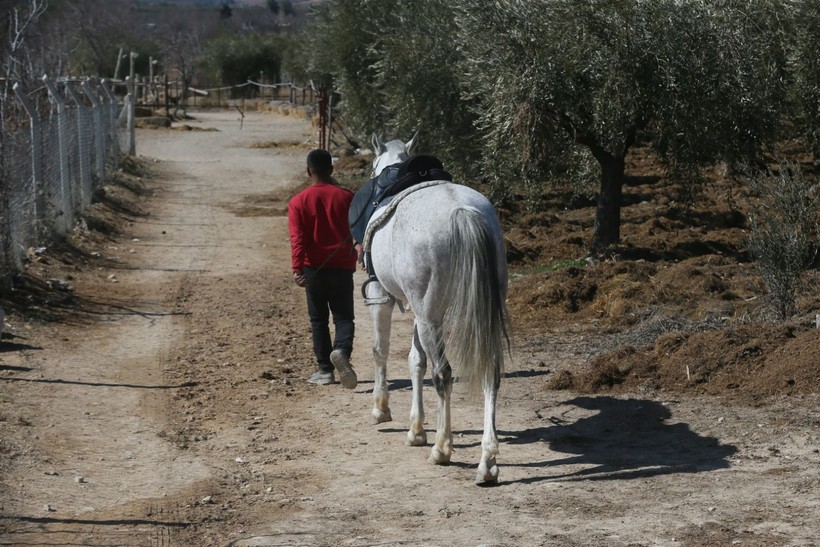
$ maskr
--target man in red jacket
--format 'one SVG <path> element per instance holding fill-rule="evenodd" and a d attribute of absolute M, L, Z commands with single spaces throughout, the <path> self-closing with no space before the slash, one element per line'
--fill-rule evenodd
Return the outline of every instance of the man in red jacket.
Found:
<path fill-rule="evenodd" d="M 350 364 L 354 335 L 353 277 L 357 261 L 357 254 L 348 224 L 348 212 L 354 193 L 338 186 L 331 177 L 333 171 L 332 158 L 328 152 L 318 149 L 310 152 L 307 157 L 307 172 L 313 184 L 290 199 L 288 210 L 288 218 L 291 247 L 293 278 L 297 285 L 306 288 L 308 311 L 311 325 L 313 346 L 317 361 L 317 370 L 308 381 L 314 384 L 323 385 L 335 383 L 334 368 L 340 373 L 340 381 L 345 388 L 352 389 L 357 386 L 357 377 Z M 334 339 L 331 345 L 329 322 L 331 313 L 335 329 Z"/>

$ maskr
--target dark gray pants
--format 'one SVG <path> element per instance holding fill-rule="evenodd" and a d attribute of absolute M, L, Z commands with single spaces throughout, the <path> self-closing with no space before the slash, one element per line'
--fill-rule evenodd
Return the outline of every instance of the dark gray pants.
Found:
<path fill-rule="evenodd" d="M 353 270 L 325 269 L 316 271 L 310 268 L 304 268 L 304 274 L 309 281 L 306 290 L 308 310 L 311 326 L 313 347 L 317 362 L 318 369 L 327 372 L 335 370 L 330 360 L 331 350 L 342 350 L 349 359 L 352 352 L 355 327 L 354 321 L 353 284 Z M 331 314 L 334 322 L 334 337 L 331 343 L 329 324 Z"/>

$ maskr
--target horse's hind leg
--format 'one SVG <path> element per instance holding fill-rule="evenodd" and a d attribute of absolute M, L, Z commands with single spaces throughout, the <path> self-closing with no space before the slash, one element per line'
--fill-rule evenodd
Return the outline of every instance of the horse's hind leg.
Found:
<path fill-rule="evenodd" d="M 373 348 L 374 366 L 374 406 L 372 410 L 373 423 L 376 424 L 391 421 L 392 417 L 389 405 L 389 393 L 387 384 L 386 367 L 389 355 L 391 326 L 394 302 L 391 298 L 387 303 L 370 305 L 374 328 L 374 344 Z M 386 294 L 378 283 L 372 283 L 367 286 L 368 298 L 374 298 Z M 371 294 L 371 290 L 375 293 L 380 294 Z"/>
<path fill-rule="evenodd" d="M 425 417 L 423 403 L 423 383 L 426 370 L 426 355 L 419 340 L 417 324 L 414 328 L 413 340 L 408 358 L 408 365 L 409 373 L 412 385 L 412 396 L 410 416 L 410 428 L 407 435 L 407 444 L 411 446 L 422 446 L 426 445 L 427 441 L 426 433 L 424 429 L 424 421 Z"/>
<path fill-rule="evenodd" d="M 444 464 L 449 463 L 452 455 L 452 439 L 450 403 L 453 381 L 452 370 L 444 355 L 442 333 L 440 328 L 418 325 L 417 330 L 421 346 L 432 361 L 432 373 L 433 383 L 438 396 L 438 406 L 436 436 L 429 460 L 433 464 Z M 414 383 L 414 394 L 418 390 L 418 397 L 421 398 L 421 385 L 417 390 Z"/>
<path fill-rule="evenodd" d="M 480 485 L 494 483 L 498 482 L 499 471 L 496 462 L 496 458 L 498 454 L 498 441 L 496 429 L 496 403 L 499 384 L 497 382 L 492 386 L 485 386 L 484 391 L 485 406 L 484 407 L 484 430 L 482 440 L 482 453 L 478 468 L 476 479 L 476 484 Z"/>
<path fill-rule="evenodd" d="M 445 359 L 439 370 L 433 373 L 433 380 L 438 396 L 438 417 L 435 441 L 428 461 L 435 464 L 445 464 L 450 462 L 452 454 L 453 445 L 451 423 L 450 404 L 453 380 L 452 375 L 452 369 Z"/>

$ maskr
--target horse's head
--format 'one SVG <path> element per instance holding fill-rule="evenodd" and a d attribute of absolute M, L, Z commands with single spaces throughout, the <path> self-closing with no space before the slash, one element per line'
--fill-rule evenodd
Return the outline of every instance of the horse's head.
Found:
<path fill-rule="evenodd" d="M 390 165 L 404 161 L 412 155 L 413 148 L 417 140 L 417 133 L 406 143 L 399 140 L 392 140 L 384 144 L 374 132 L 372 137 L 372 141 L 374 152 L 376 156 L 372 165 L 372 177 L 378 176 L 382 170 Z"/>

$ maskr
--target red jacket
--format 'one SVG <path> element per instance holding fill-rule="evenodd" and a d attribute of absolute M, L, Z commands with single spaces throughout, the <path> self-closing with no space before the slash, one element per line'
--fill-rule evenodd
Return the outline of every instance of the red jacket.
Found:
<path fill-rule="evenodd" d="M 356 270 L 357 256 L 348 223 L 348 212 L 353 196 L 352 192 L 330 183 L 316 183 L 292 197 L 288 206 L 288 218 L 293 270 L 301 273 L 304 267 L 328 269 L 343 269 Z"/>

